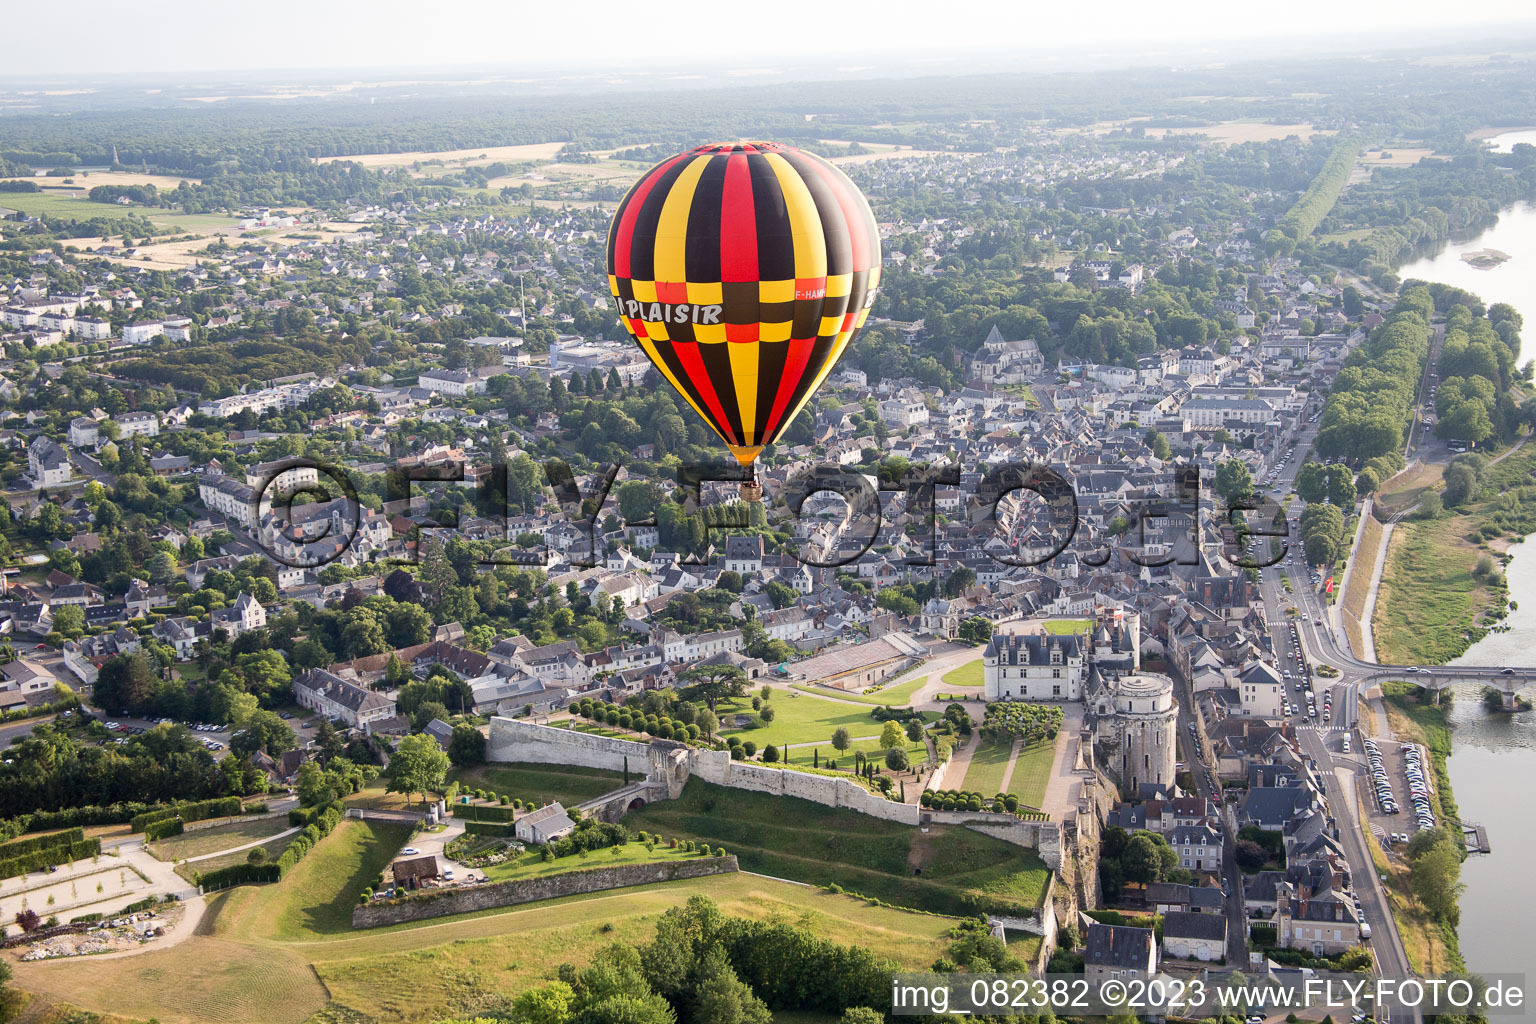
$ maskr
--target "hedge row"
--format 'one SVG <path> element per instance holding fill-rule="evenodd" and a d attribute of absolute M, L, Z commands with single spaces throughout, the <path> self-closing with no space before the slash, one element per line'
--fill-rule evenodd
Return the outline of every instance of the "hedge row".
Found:
<path fill-rule="evenodd" d="M 12 859 L 28 853 L 53 847 L 67 845 L 78 842 L 84 838 L 82 828 L 76 827 L 62 832 L 11 842 L 0 846 L 0 861 Z"/>
<path fill-rule="evenodd" d="M 341 807 L 333 804 L 324 808 L 284 850 L 276 861 L 280 874 L 284 873 L 296 863 L 321 839 L 332 831 L 342 818 L 343 814 Z"/>
<path fill-rule="evenodd" d="M 510 822 L 491 822 L 469 821 L 465 823 L 465 833 L 490 836 L 513 836 L 515 826 Z"/>
<path fill-rule="evenodd" d="M 185 823 L 181 818 L 172 818 L 166 820 L 154 821 L 147 825 L 144 830 L 145 842 L 152 842 L 184 833 Z"/>
<path fill-rule="evenodd" d="M 255 882 L 262 883 L 279 881 L 283 870 L 274 862 L 260 864 L 239 863 L 196 876 L 198 884 L 206 890 L 220 889 L 235 885 Z"/>
<path fill-rule="evenodd" d="M 135 815 L 164 806 L 137 802 L 125 802 L 108 805 L 89 805 L 53 811 L 38 811 L 19 815 L 0 823 L 0 838 L 9 838 L 33 831 L 40 831 L 77 826 L 88 826 L 124 823 L 130 821 Z"/>
<path fill-rule="evenodd" d="M 293 827 L 302 827 L 313 823 L 327 808 L 327 804 L 313 807 L 294 807 L 288 813 L 288 824 Z"/>
<path fill-rule="evenodd" d="M 146 811 L 133 817 L 130 822 L 130 832 L 142 832 L 151 824 L 173 818 L 179 818 L 184 822 L 193 822 L 216 817 L 233 817 L 242 814 L 242 800 L 237 795 L 194 802 L 179 803 L 173 806 Z"/>
<path fill-rule="evenodd" d="M 43 870 L 51 866 L 98 855 L 100 851 L 100 840 L 92 837 L 65 845 L 49 847 L 0 862 L 0 879 L 9 878 L 35 871 Z"/>
<path fill-rule="evenodd" d="M 461 804 L 454 807 L 455 816 L 463 818 L 469 821 L 478 821 L 501 822 L 512 821 L 518 812 L 512 806 L 470 804 Z"/>

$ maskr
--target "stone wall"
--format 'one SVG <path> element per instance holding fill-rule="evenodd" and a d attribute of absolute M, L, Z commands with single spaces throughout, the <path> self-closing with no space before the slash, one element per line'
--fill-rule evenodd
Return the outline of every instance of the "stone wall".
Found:
<path fill-rule="evenodd" d="M 1054 871 L 1061 870 L 1063 855 L 1062 826 L 1057 820 L 1026 821 L 1007 813 L 956 811 L 922 810 L 921 821 L 925 823 L 960 825 L 1022 847 L 1036 850 L 1046 865 Z"/>
<path fill-rule="evenodd" d="M 634 774 L 647 771 L 649 744 L 595 735 L 568 729 L 537 725 L 516 719 L 495 717 L 491 721 L 486 753 L 488 761 L 566 764 L 617 771 L 624 771 L 627 757 L 629 770 Z"/>
<path fill-rule="evenodd" d="M 410 897 L 391 903 L 374 903 L 355 907 L 352 916 L 352 928 L 369 928 L 509 906 L 592 892 L 735 872 L 738 868 L 736 856 L 724 856 L 575 870 L 566 873 L 520 880 L 428 891 L 429 895 Z"/>
<path fill-rule="evenodd" d="M 727 787 L 799 798 L 827 806 L 846 808 L 885 820 L 914 825 L 918 823 L 919 809 L 916 805 L 900 803 L 872 793 L 849 779 L 733 761 L 727 751 L 694 750 L 690 760 L 690 774 L 706 781 Z"/>

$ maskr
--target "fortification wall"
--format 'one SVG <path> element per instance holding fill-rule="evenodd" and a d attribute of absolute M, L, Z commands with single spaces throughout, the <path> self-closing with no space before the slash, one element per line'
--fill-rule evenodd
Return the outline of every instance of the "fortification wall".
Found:
<path fill-rule="evenodd" d="M 729 856 L 577 870 L 561 874 L 506 882 L 437 890 L 391 903 L 373 903 L 353 908 L 352 928 L 369 928 L 471 912 L 612 889 L 735 872 L 738 868 L 736 856 Z"/>
<path fill-rule="evenodd" d="M 914 825 L 918 822 L 919 808 L 914 805 L 899 803 L 872 793 L 848 779 L 733 761 L 726 751 L 694 750 L 690 758 L 690 773 L 702 780 L 727 787 L 799 798 L 827 806 L 846 808 L 885 820 Z"/>
<path fill-rule="evenodd" d="M 1037 851 L 1043 861 L 1054 871 L 1060 871 L 1063 856 L 1062 824 L 1054 820 L 1038 821 L 1025 821 L 1007 813 L 923 810 L 920 819 L 926 823 L 960 825 L 1016 845 Z"/>
<path fill-rule="evenodd" d="M 520 761 L 574 765 L 618 771 L 624 770 L 627 762 L 630 772 L 642 774 L 648 770 L 648 744 L 590 734 L 567 729 L 538 725 L 510 718 L 494 717 L 491 721 L 486 753 L 487 760 L 507 762 Z"/>

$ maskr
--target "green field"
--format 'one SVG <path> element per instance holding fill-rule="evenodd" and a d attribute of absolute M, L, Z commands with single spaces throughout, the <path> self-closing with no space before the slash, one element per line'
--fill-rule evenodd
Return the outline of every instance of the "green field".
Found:
<path fill-rule="evenodd" d="M 961 827 L 934 826 L 925 834 L 912 827 L 794 798 L 731 790 L 694 779 L 689 781 L 680 800 L 656 802 L 626 816 L 628 826 L 718 845 L 737 856 L 742 869 L 819 885 L 833 884 L 895 905 L 945 914 L 966 915 L 988 910 L 1027 913 L 1039 905 L 1049 871 L 1035 853 Z"/>
<path fill-rule="evenodd" d="M 545 876 L 581 870 L 636 864 L 699 859 L 699 853 L 659 846 L 648 850 L 645 844 L 632 841 L 627 844 L 590 852 L 585 856 L 573 855 L 545 861 L 537 850 L 529 850 L 518 856 L 503 863 L 485 868 L 483 873 L 493 882 Z"/>
<path fill-rule="evenodd" d="M 241 821 L 188 832 L 156 842 L 148 847 L 148 852 L 160 860 L 176 861 L 212 853 L 271 837 L 290 828 L 285 817 L 276 817 Z"/>
<path fill-rule="evenodd" d="M 1002 791 L 1002 783 L 1011 754 L 1014 741 L 1012 737 L 983 738 L 973 752 L 964 779 L 950 788 L 979 792 L 986 798 Z"/>
<path fill-rule="evenodd" d="M 319 843 L 288 872 L 262 916 L 272 937 L 280 941 L 307 941 L 351 932 L 351 913 L 359 895 L 397 854 L 412 833 L 408 826 L 345 818 L 330 835 Z"/>
<path fill-rule="evenodd" d="M 812 696 L 795 691 L 775 693 L 770 702 L 774 708 L 775 718 L 772 723 L 757 729 L 721 728 L 720 735 L 738 734 L 757 743 L 759 750 L 769 744 L 780 746 L 804 743 L 830 743 L 831 736 L 838 727 L 846 727 L 853 738 L 879 736 L 885 724 L 872 718 L 868 709 Z M 717 713 L 724 723 L 728 715 L 753 713 L 749 699 L 734 699 L 720 702 Z"/>
<path fill-rule="evenodd" d="M 1462 654 L 1484 631 L 1474 620 L 1486 597 L 1484 589 L 1471 575 L 1480 553 L 1463 538 L 1469 522 L 1458 515 L 1425 522 L 1408 520 L 1399 524 L 1390 542 L 1373 621 L 1374 638 L 1378 657 L 1386 664 L 1443 664 Z"/>
<path fill-rule="evenodd" d="M 539 805 L 553 800 L 569 806 L 581 803 L 617 789 L 623 785 L 623 772 L 567 765 L 551 765 L 523 762 L 508 762 L 454 770 L 450 776 L 451 780 L 460 782 L 461 788 L 482 788 Z M 648 768 L 646 764 L 638 763 L 631 766 L 631 780 L 642 777 Z"/>
<path fill-rule="evenodd" d="M 36 193 L 0 193 L 0 207 L 17 210 L 29 215 L 71 220 L 88 220 L 94 218 L 120 218 L 132 215 L 144 216 L 161 228 L 168 230 L 179 228 L 175 233 L 197 233 L 219 231 L 232 232 L 238 230 L 238 219 L 216 214 L 190 214 L 168 209 L 97 202 L 88 199 L 84 190 L 76 193 L 48 190 Z"/>
<path fill-rule="evenodd" d="M 1054 762 L 1055 744 L 1052 740 L 1024 747 L 1019 753 L 1007 791 L 1017 796 L 1023 804 L 1036 808 L 1041 808 Z"/>
<path fill-rule="evenodd" d="M 1043 624 L 1044 631 L 1049 634 L 1062 635 L 1087 632 L 1091 630 L 1093 624 L 1091 619 L 1047 619 Z"/>
<path fill-rule="evenodd" d="M 217 870 L 239 864 L 247 863 L 251 851 L 247 849 L 216 856 L 194 862 L 184 862 L 176 865 L 175 870 L 177 875 L 196 885 L 198 874 L 206 875 Z M 263 843 L 261 848 L 265 851 L 267 861 L 275 861 L 293 840 L 294 836 L 283 836 Z"/>
<path fill-rule="evenodd" d="M 846 752 L 838 752 L 829 741 L 812 747 L 799 747 L 790 749 L 787 756 L 790 763 L 812 765 L 819 750 L 819 765 L 824 767 L 829 759 L 836 759 L 845 771 L 853 766 L 855 754 L 859 752 L 883 765 L 885 749 L 876 738 L 852 743 Z M 903 746 L 914 764 L 927 760 L 927 749 L 925 743 L 908 741 L 903 736 Z"/>
<path fill-rule="evenodd" d="M 946 673 L 941 680 L 947 685 L 957 687 L 979 687 L 983 685 L 984 679 L 984 667 L 980 657 Z"/>

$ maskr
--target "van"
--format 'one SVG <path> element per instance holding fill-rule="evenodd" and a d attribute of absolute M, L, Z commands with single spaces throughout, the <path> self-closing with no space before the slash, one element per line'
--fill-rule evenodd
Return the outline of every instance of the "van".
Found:
<path fill-rule="evenodd" d="M 1370 939 L 1372 934 L 1370 925 L 1366 922 L 1361 922 L 1359 928 L 1360 939 Z"/>

